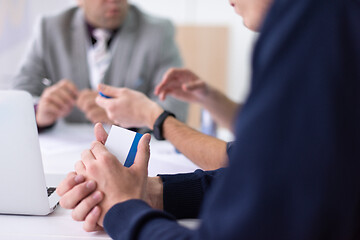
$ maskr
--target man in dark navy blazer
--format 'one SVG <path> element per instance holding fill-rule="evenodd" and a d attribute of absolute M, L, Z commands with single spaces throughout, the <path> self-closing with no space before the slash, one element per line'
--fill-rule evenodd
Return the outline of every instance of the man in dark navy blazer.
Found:
<path fill-rule="evenodd" d="M 195 208 L 185 198 L 193 186 L 186 183 L 197 181 L 199 194 L 206 195 L 197 205 L 200 210 L 199 217 L 202 221 L 198 229 L 190 230 L 178 225 L 172 213 L 153 209 L 145 202 L 149 189 L 146 190 L 149 135 L 144 135 L 139 144 L 138 152 L 134 165 L 129 169 L 122 167 L 100 142 L 93 143 L 91 150 L 84 151 L 82 163 L 86 169 L 83 175 L 95 181 L 86 181 L 82 175 L 70 175 L 61 188 L 74 184 L 75 188 L 63 193 L 63 199 L 68 200 L 74 189 L 88 184 L 97 189 L 92 196 L 98 203 L 85 198 L 74 209 L 75 213 L 82 212 L 86 224 L 91 224 L 95 219 L 115 239 L 342 239 L 360 239 L 360 93 L 360 31 L 358 26 L 360 21 L 360 0 L 275 0 L 261 28 L 261 33 L 254 51 L 252 85 L 249 97 L 236 121 L 236 142 L 230 155 L 228 168 L 209 173 L 198 171 L 192 174 L 177 175 L 183 182 L 164 177 L 164 206 L 166 199 L 179 202 L 177 211 L 184 211 L 188 208 Z M 266 8 L 267 0 L 230 0 L 238 13 L 242 15 L 247 26 L 252 27 L 255 6 Z M 173 191 L 170 197 L 165 195 L 165 188 L 169 181 L 178 191 Z M 87 230 L 96 230 L 95 225 L 87 225 Z M 98 131 L 98 136 L 105 134 Z"/>

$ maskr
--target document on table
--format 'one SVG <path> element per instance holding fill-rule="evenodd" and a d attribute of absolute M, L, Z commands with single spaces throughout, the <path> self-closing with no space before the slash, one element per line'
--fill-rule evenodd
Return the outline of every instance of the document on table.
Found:
<path fill-rule="evenodd" d="M 81 154 L 84 150 L 89 149 L 92 142 L 95 138 L 92 124 L 71 124 L 59 121 L 54 128 L 40 134 L 39 137 L 45 173 L 56 174 L 65 174 L 74 170 L 74 164 L 81 159 Z M 155 176 L 158 174 L 165 174 L 191 172 L 198 168 L 198 167 L 181 154 L 177 153 L 174 147 L 168 141 L 157 141 L 153 136 L 150 143 L 151 152 L 148 172 L 149 176 Z M 105 126 L 105 130 L 109 132 L 111 125 Z"/>

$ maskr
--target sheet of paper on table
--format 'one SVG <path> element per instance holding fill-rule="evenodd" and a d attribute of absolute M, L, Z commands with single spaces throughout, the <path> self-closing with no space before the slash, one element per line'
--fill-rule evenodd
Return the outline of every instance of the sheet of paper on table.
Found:
<path fill-rule="evenodd" d="M 71 124 L 59 121 L 54 128 L 40 134 L 39 137 L 42 154 L 45 173 L 60 174 L 65 174 L 74 170 L 74 164 L 81 159 L 81 152 L 90 147 L 91 142 L 95 140 L 92 124 Z M 151 152 L 149 166 L 149 176 L 155 176 L 158 174 L 166 174 L 191 172 L 199 168 L 184 156 L 181 154 L 176 153 L 175 148 L 168 141 L 157 141 L 153 136 L 150 143 Z M 105 126 L 106 131 L 109 132 L 111 126 Z"/>

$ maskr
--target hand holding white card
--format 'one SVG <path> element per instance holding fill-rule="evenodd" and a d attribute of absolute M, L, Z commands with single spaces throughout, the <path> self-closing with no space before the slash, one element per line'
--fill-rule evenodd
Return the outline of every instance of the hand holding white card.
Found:
<path fill-rule="evenodd" d="M 110 130 L 107 140 L 105 144 L 106 148 L 126 167 L 130 167 L 134 162 L 137 150 L 138 143 L 142 136 L 142 134 L 137 133 L 117 126 L 113 125 Z"/>

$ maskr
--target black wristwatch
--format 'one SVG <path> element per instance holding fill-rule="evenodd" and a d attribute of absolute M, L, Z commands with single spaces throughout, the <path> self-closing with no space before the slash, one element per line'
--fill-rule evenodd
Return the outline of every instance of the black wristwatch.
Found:
<path fill-rule="evenodd" d="M 175 118 L 177 117 L 172 113 L 165 110 L 156 120 L 153 127 L 153 134 L 157 140 L 165 140 L 165 138 L 163 136 L 163 124 L 165 120 L 168 116 L 171 116 Z"/>

